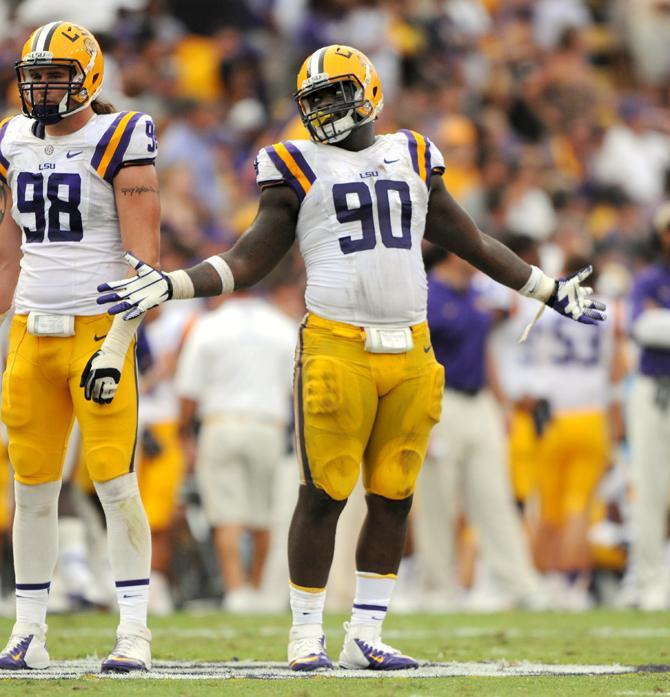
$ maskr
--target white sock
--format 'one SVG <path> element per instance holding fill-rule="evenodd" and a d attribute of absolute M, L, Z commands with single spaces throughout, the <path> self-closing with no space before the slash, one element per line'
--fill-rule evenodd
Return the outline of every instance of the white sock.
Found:
<path fill-rule="evenodd" d="M 356 587 L 351 619 L 351 625 L 362 625 L 381 626 L 386 616 L 397 577 L 395 574 L 382 575 L 370 572 L 365 572 L 356 570 Z"/>
<path fill-rule="evenodd" d="M 28 486 L 15 480 L 15 515 L 13 527 L 13 542 L 16 585 L 16 613 L 18 622 L 45 624 L 49 590 L 58 552 L 58 497 L 61 486 L 61 480 L 42 484 Z"/>
<path fill-rule="evenodd" d="M 132 472 L 106 482 L 95 482 L 95 488 L 105 513 L 107 525 L 107 536 L 110 561 L 115 582 L 120 611 L 120 623 L 134 622 L 146 625 L 151 557 L 151 534 L 145 511 L 140 497 L 136 474 Z"/>
<path fill-rule="evenodd" d="M 293 626 L 311 624 L 322 624 L 326 593 L 326 589 L 310 588 L 295 585 L 289 582 L 290 596 L 290 605 L 293 617 Z"/>
<path fill-rule="evenodd" d="M 46 624 L 46 617 L 49 595 L 50 583 L 38 584 L 22 584 L 16 583 L 16 619 L 17 623 L 36 623 L 42 625 Z"/>
<path fill-rule="evenodd" d="M 149 591 L 149 578 L 136 580 L 116 581 L 116 589 L 117 599 L 120 611 L 120 624 L 130 622 L 147 626 L 147 620 L 148 599 Z"/>

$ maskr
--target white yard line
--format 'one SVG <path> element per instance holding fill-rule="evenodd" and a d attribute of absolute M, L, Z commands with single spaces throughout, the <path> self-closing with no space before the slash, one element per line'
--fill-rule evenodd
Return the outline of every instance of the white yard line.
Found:
<path fill-rule="evenodd" d="M 69 661 L 53 662 L 49 669 L 42 671 L 0 672 L 0 681 L 16 679 L 46 680 L 75 679 L 94 674 L 101 679 L 196 680 L 218 680 L 251 678 L 256 679 L 309 679 L 315 675 L 290 671 L 284 663 L 274 662 L 157 662 L 151 672 L 131 675 L 108 675 L 99 673 L 100 660 L 87 659 L 82 661 Z M 496 661 L 497 662 L 435 663 L 422 665 L 416 670 L 383 672 L 383 677 L 401 679 L 410 678 L 477 677 L 505 677 L 559 675 L 589 676 L 621 674 L 635 672 L 635 668 L 618 664 L 607 665 L 547 664 L 525 662 L 511 663 Z M 368 671 L 336 670 L 317 673 L 322 678 L 380 678 L 380 672 Z"/>

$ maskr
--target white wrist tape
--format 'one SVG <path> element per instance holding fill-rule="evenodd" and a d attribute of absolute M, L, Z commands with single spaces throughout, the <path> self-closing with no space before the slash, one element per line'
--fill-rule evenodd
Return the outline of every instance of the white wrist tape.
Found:
<path fill-rule="evenodd" d="M 223 258 L 217 255 L 215 255 L 203 260 L 213 266 L 221 278 L 222 288 L 221 294 L 228 294 L 233 292 L 235 288 L 235 283 L 231 268 Z"/>
<path fill-rule="evenodd" d="M 139 317 L 129 320 L 124 320 L 122 313 L 114 316 L 114 320 L 102 345 L 101 350 L 105 353 L 112 354 L 123 360 L 134 337 L 137 328 L 143 319 L 143 315 Z"/>
<path fill-rule="evenodd" d="M 170 279 L 172 283 L 172 299 L 189 299 L 194 297 L 195 291 L 192 280 L 185 270 L 177 270 L 166 274 Z"/>
<path fill-rule="evenodd" d="M 542 270 L 531 264 L 531 273 L 524 286 L 517 291 L 524 296 L 536 299 L 546 303 L 553 293 L 555 285 L 555 280 L 547 276 Z"/>

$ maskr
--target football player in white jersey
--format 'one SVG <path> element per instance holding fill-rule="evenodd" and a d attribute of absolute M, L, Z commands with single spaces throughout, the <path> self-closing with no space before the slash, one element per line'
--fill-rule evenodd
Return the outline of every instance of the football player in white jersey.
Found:
<path fill-rule="evenodd" d="M 383 104 L 382 87 L 374 66 L 358 49 L 335 44 L 318 50 L 305 61 L 298 75 L 296 101 L 311 140 L 285 141 L 260 150 L 255 164 L 261 191 L 258 215 L 250 228 L 230 251 L 210 258 L 193 268 L 164 274 L 129 255 L 138 277 L 101 285 L 100 303 L 115 302 L 109 312 L 131 319 L 167 299 L 224 294 L 251 286 L 265 276 L 297 240 L 307 268 L 306 315 L 300 330 L 295 376 L 296 432 L 302 483 L 289 535 L 290 598 L 293 617 L 288 653 L 290 667 L 298 671 L 331 667 L 322 627 L 325 589 L 332 558 L 337 520 L 362 470 L 368 512 L 357 544 L 355 600 L 340 659 L 341 667 L 383 670 L 417 667 L 417 662 L 381 641 L 381 630 L 402 554 L 412 496 L 432 426 L 439 420 L 444 373 L 434 357 L 426 322 L 426 278 L 420 247 L 423 238 L 453 251 L 504 284 L 540 300 L 573 319 L 591 324 L 601 319 L 604 306 L 589 298 L 590 291 L 579 285 L 587 273 L 556 281 L 519 259 L 502 244 L 482 233 L 445 190 L 441 175 L 445 167 L 441 154 L 427 138 L 410 130 L 376 136 L 373 123 Z"/>
<path fill-rule="evenodd" d="M 137 322 L 115 322 L 96 305 L 96 286 L 109 275 L 124 270 L 123 249 L 132 248 L 158 260 L 160 207 L 155 169 L 156 143 L 152 118 L 139 112 L 118 112 L 97 98 L 103 81 L 104 59 L 95 37 L 82 26 L 59 20 L 38 28 L 28 38 L 16 67 L 23 113 L 0 123 L 0 311 L 4 315 L 14 301 L 8 361 L 3 380 L 2 417 L 8 432 L 10 460 L 15 471 L 16 514 L 13 528 L 17 619 L 8 642 L 0 657 L 0 669 L 46 668 L 49 664 L 45 623 L 48 593 L 57 554 L 57 505 L 66 446 L 75 416 L 81 428 L 85 461 L 106 515 L 111 564 L 121 612 L 115 648 L 102 665 L 103 671 L 126 671 L 150 668 L 150 632 L 145 626 L 151 550 L 150 534 L 133 467 L 137 419 L 134 337 Z"/>

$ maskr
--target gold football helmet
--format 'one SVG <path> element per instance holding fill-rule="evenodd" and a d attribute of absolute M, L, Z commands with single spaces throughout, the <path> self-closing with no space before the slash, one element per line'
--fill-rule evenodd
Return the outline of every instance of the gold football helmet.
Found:
<path fill-rule="evenodd" d="M 40 27 L 33 32 L 23 46 L 21 60 L 15 64 L 23 112 L 28 116 L 46 124 L 54 123 L 88 106 L 101 90 L 104 74 L 104 63 L 101 49 L 93 34 L 80 25 L 64 21 L 55 21 Z"/>
<path fill-rule="evenodd" d="M 375 119 L 383 107 L 383 97 L 381 83 L 377 72 L 370 60 L 357 49 L 342 45 L 331 45 L 317 50 L 304 61 L 297 78 L 297 90 L 294 94 L 302 120 L 313 141 L 324 143 L 335 143 L 347 137 L 351 131 Z"/>

